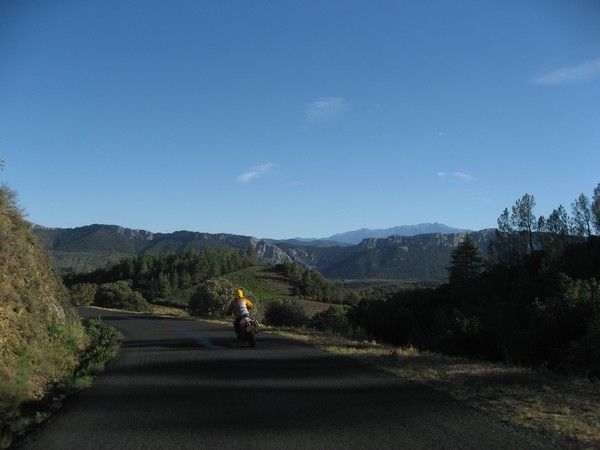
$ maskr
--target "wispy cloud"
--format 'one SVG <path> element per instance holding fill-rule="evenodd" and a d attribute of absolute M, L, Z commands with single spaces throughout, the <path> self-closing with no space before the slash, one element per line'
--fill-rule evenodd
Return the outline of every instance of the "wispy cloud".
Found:
<path fill-rule="evenodd" d="M 455 172 L 437 172 L 437 176 L 441 178 L 452 178 L 465 181 L 471 181 L 475 179 L 473 176 L 462 172 L 457 171 Z"/>
<path fill-rule="evenodd" d="M 268 163 L 266 164 L 259 165 L 252 168 L 248 171 L 238 176 L 236 180 L 239 183 L 247 183 L 252 180 L 257 179 L 263 176 L 272 171 L 272 169 L 277 165 L 274 163 Z"/>
<path fill-rule="evenodd" d="M 306 110 L 306 118 L 310 121 L 321 121 L 333 119 L 345 111 L 348 107 L 348 103 L 343 98 L 337 97 L 320 97 L 309 104 Z"/>
<path fill-rule="evenodd" d="M 566 67 L 555 70 L 543 75 L 532 78 L 533 84 L 540 85 L 561 85 L 574 83 L 594 79 L 600 77 L 600 57 L 580 64 L 575 66 Z"/>
<path fill-rule="evenodd" d="M 493 201 L 491 194 L 489 191 L 480 191 L 482 192 L 477 192 L 472 194 L 473 198 L 480 203 L 485 204 L 492 203 Z"/>

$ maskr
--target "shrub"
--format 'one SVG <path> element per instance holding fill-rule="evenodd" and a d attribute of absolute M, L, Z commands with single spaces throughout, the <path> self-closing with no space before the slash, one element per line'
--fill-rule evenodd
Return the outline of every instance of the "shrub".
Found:
<path fill-rule="evenodd" d="M 311 321 L 311 325 L 318 330 L 323 331 L 327 331 L 342 334 L 346 334 L 350 332 L 351 327 L 347 317 L 345 308 L 337 305 L 332 305 L 326 310 L 314 315 Z"/>
<path fill-rule="evenodd" d="M 587 331 L 580 341 L 572 343 L 569 358 L 569 362 L 571 366 L 571 370 L 577 370 L 588 376 L 600 379 L 600 315 L 589 321 Z"/>
<path fill-rule="evenodd" d="M 233 297 L 234 286 L 228 281 L 224 279 L 210 279 L 200 285 L 190 297 L 189 308 L 191 314 L 203 318 L 218 318 L 224 316 L 224 308 Z"/>
<path fill-rule="evenodd" d="M 94 299 L 94 303 L 98 306 L 141 312 L 151 312 L 150 304 L 146 301 L 140 293 L 132 289 L 131 284 L 126 281 L 118 281 L 114 283 L 108 283 L 98 286 Z"/>
<path fill-rule="evenodd" d="M 94 374 L 102 369 L 106 363 L 112 359 L 116 355 L 122 340 L 122 335 L 116 329 L 105 324 L 100 317 L 93 319 L 87 319 L 84 323 L 87 335 L 90 341 L 88 347 L 84 353 L 80 362 L 79 371 L 85 374 Z"/>
<path fill-rule="evenodd" d="M 97 285 L 92 283 L 80 283 L 69 287 L 69 293 L 73 304 L 85 306 L 90 305 L 94 302 L 95 295 L 97 290 Z"/>
<path fill-rule="evenodd" d="M 266 307 L 265 320 L 267 324 L 277 326 L 304 326 L 308 323 L 308 318 L 301 304 L 292 300 L 275 300 L 268 303 Z"/>

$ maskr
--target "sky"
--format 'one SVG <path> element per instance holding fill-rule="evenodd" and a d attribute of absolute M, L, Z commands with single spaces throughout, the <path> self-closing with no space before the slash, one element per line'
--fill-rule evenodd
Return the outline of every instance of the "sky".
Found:
<path fill-rule="evenodd" d="M 265 238 L 321 238 L 361 228 L 380 229 L 431 222 L 475 230 L 497 226 L 498 217 L 526 193 L 536 197 L 535 214 L 547 216 L 561 204 L 570 212 L 570 205 L 582 192 L 590 198 L 600 179 L 600 0 L 365 0 L 101 0 L 0 0 L 0 160 L 5 161 L 0 180 L 15 191 L 28 221 L 48 227 L 70 228 L 98 223 L 157 232 L 190 231 L 237 234 Z"/>

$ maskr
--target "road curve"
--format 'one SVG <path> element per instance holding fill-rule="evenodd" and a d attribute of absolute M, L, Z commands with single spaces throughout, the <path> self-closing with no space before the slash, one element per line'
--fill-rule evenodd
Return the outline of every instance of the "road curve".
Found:
<path fill-rule="evenodd" d="M 359 448 L 368 449 L 417 448 L 546 449 L 553 445 L 536 434 L 516 430 L 465 407 L 446 396 L 423 387 L 405 382 L 347 359 L 334 356 L 300 343 L 264 333 L 257 335 L 257 347 L 252 349 L 236 340 L 231 327 L 193 320 L 134 314 L 82 307 L 79 312 L 86 317 L 102 316 L 105 322 L 121 330 L 126 338 L 119 354 L 89 388 L 72 397 L 55 417 L 18 444 L 17 449 L 218 449 L 306 449 Z"/>

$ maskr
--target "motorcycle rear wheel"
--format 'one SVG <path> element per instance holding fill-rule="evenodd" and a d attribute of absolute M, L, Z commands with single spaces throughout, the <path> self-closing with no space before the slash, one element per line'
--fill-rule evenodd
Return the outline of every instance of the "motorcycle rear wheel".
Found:
<path fill-rule="evenodd" d="M 247 340 L 250 347 L 255 347 L 256 344 L 255 339 L 255 335 L 253 332 L 249 332 L 248 334 L 247 332 Z"/>

